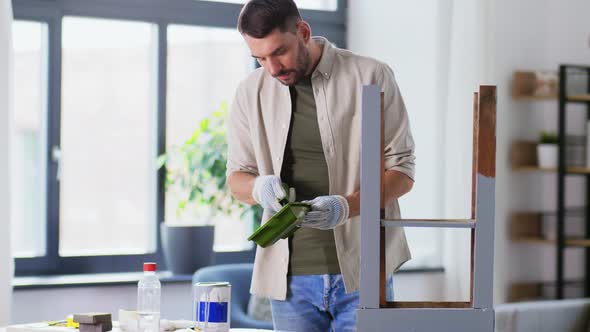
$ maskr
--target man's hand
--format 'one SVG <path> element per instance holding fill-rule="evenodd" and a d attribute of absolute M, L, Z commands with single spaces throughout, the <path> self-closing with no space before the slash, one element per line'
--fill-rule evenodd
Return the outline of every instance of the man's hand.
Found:
<path fill-rule="evenodd" d="M 275 175 L 267 175 L 265 176 L 258 176 L 255 180 L 252 192 L 252 198 L 265 209 L 269 210 L 273 213 L 279 211 L 282 207 L 279 201 L 287 196 L 282 184 L 280 177 Z"/>
<path fill-rule="evenodd" d="M 321 196 L 309 201 L 304 201 L 303 203 L 311 204 L 311 210 L 305 215 L 300 227 L 309 227 L 324 230 L 332 229 L 344 223 L 345 220 L 348 219 L 349 213 L 349 208 L 347 200 L 343 196 L 337 195 L 330 196 Z"/>

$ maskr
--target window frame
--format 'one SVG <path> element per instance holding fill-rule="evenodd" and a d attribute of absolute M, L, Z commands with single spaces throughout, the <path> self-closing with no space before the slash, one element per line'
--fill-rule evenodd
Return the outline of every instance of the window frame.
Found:
<path fill-rule="evenodd" d="M 56 179 L 57 165 L 51 158 L 52 148 L 60 145 L 61 126 L 62 20 L 64 16 L 69 16 L 146 22 L 157 25 L 158 33 L 156 81 L 157 93 L 156 109 L 157 127 L 157 155 L 163 153 L 166 147 L 167 41 L 167 28 L 169 24 L 177 24 L 207 27 L 234 28 L 242 5 L 196 0 L 88 0 L 12 0 L 14 19 L 46 23 L 48 32 L 47 87 L 45 102 L 47 107 L 46 202 L 46 255 L 42 257 L 26 258 L 15 258 L 15 276 L 99 273 L 138 271 L 143 261 L 154 261 L 160 264 L 164 263 L 161 245 L 159 222 L 164 219 L 165 172 L 162 168 L 157 174 L 157 208 L 155 224 L 157 244 L 156 253 L 141 255 L 117 255 L 66 257 L 59 256 L 59 183 Z M 303 18 L 311 24 L 315 35 L 323 35 L 341 47 L 346 48 L 346 22 L 347 0 L 338 0 L 338 7 L 336 11 L 311 10 L 304 9 L 300 10 Z M 215 253 L 214 260 L 215 264 L 237 262 L 254 261 L 254 249 L 248 251 Z"/>

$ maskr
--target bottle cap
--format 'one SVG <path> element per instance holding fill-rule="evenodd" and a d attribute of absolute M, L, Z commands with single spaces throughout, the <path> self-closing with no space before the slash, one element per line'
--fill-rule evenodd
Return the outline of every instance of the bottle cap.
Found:
<path fill-rule="evenodd" d="M 143 271 L 145 272 L 149 271 L 151 272 L 155 272 L 157 269 L 157 264 L 152 262 L 147 262 L 149 263 L 144 263 Z"/>

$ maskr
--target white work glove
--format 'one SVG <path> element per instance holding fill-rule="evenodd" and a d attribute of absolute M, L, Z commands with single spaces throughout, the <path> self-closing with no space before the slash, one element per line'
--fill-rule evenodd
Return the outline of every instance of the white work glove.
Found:
<path fill-rule="evenodd" d="M 272 214 L 278 212 L 282 207 L 279 201 L 287 196 L 285 190 L 282 186 L 282 183 L 280 177 L 275 175 L 267 175 L 263 176 L 258 176 L 255 180 L 254 187 L 252 193 L 253 199 L 265 209 L 271 210 Z"/>
<path fill-rule="evenodd" d="M 325 230 L 332 229 L 344 223 L 349 215 L 349 208 L 347 200 L 343 196 L 337 195 L 332 195 L 330 196 L 321 196 L 309 201 L 304 201 L 303 203 L 311 204 L 311 209 L 304 217 L 300 225 L 302 227 L 307 227 Z"/>

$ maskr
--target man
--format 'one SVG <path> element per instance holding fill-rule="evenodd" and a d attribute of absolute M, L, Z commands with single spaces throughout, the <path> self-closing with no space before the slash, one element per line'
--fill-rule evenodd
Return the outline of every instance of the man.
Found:
<path fill-rule="evenodd" d="M 254 57 L 262 67 L 250 74 L 238 87 L 231 110 L 228 127 L 228 184 L 235 198 L 249 204 L 260 204 L 264 209 L 263 222 L 282 207 L 278 201 L 286 195 L 282 182 L 295 188 L 297 201 L 308 201 L 312 207 L 301 223 L 301 227 L 289 240 L 281 240 L 267 248 L 257 248 L 251 288 L 253 294 L 271 298 L 274 328 L 283 331 L 355 331 L 358 304 L 360 233 L 360 184 L 361 90 L 363 85 L 379 84 L 385 93 L 385 195 L 387 217 L 400 218 L 397 198 L 412 190 L 414 174 L 414 145 L 404 104 L 390 68 L 379 61 L 334 47 L 324 38 L 311 36 L 311 28 L 300 16 L 293 0 L 252 0 L 244 6 L 238 20 L 238 28 Z M 402 228 L 386 228 L 386 271 L 392 273 L 411 257 Z"/>

